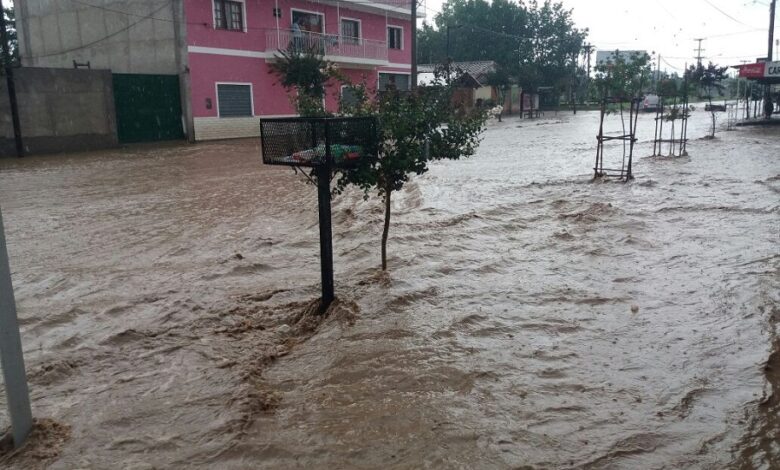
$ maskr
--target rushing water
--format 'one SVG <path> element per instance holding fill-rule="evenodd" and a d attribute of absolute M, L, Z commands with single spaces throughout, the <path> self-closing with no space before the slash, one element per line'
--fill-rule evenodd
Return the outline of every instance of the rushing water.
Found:
<path fill-rule="evenodd" d="M 144 147 L 78 155 L 0 161 L 0 190 L 35 413 L 71 427 L 59 456 L 36 462 L 58 468 L 711 468 L 778 468 L 780 461 L 778 322 L 780 318 L 780 128 L 745 128 L 703 141 L 709 116 L 695 112 L 690 125 L 689 158 L 649 158 L 652 118 L 642 115 L 632 183 L 591 181 L 597 114 L 583 112 L 491 124 L 474 159 L 435 164 L 427 175 L 415 178 L 394 200 L 388 276 L 378 272 L 382 206 L 353 191 L 334 199 L 334 248 L 338 302 L 324 323 L 310 313 L 319 288 L 316 191 L 286 168 L 262 167 L 255 141 L 207 143 L 194 146 Z M 621 147 L 612 146 L 605 159 L 621 161 Z M 22 468 L 31 462 L 13 458 L 6 463 Z"/>

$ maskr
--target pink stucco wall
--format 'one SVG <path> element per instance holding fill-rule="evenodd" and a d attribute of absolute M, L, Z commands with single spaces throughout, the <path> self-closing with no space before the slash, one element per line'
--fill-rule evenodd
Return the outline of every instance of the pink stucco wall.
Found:
<path fill-rule="evenodd" d="M 247 0 L 245 4 L 245 14 L 246 32 L 218 30 L 213 28 L 213 5 L 211 0 L 185 0 L 185 12 L 187 19 L 187 37 L 189 45 L 222 48 L 262 51 L 266 50 L 266 32 L 277 29 L 277 20 L 273 15 L 274 2 L 267 0 Z M 361 36 L 366 39 L 387 42 L 386 25 L 392 25 L 404 27 L 403 50 L 390 50 L 389 62 L 410 64 L 409 48 L 411 39 L 411 21 L 392 17 L 379 13 L 370 13 L 352 10 L 345 6 L 339 7 L 301 0 L 278 0 L 282 15 L 278 20 L 278 28 L 283 29 L 291 29 L 291 11 L 295 9 L 323 13 L 325 22 L 325 33 L 332 34 L 339 34 L 339 17 L 346 17 L 361 20 Z"/>
<path fill-rule="evenodd" d="M 252 83 L 254 116 L 295 114 L 285 89 L 277 84 L 277 78 L 269 72 L 266 62 L 266 33 L 275 31 L 278 21 L 273 17 L 274 0 L 245 0 L 245 31 L 233 31 L 217 30 L 213 28 L 213 4 L 211 0 L 185 0 L 188 46 L 194 46 L 228 50 L 224 53 L 212 53 L 190 52 L 188 56 L 191 81 L 192 108 L 194 117 L 218 117 L 218 107 L 216 93 L 216 83 Z M 291 25 L 291 8 L 323 13 L 325 20 L 325 33 L 339 34 L 339 16 L 361 20 L 361 36 L 365 39 L 387 42 L 386 25 L 403 26 L 403 50 L 388 50 L 389 66 L 356 68 L 344 65 L 341 71 L 355 83 L 365 82 L 375 87 L 378 76 L 378 70 L 408 73 L 411 61 L 410 46 L 412 30 L 410 20 L 390 17 L 382 13 L 370 13 L 303 0 L 277 0 L 283 15 L 279 19 L 279 29 L 289 29 Z M 326 97 L 326 106 L 331 111 L 336 111 L 340 90 L 338 86 L 329 87 Z M 255 57 L 238 57 L 236 53 L 253 55 Z M 207 98 L 211 100 L 211 109 L 207 109 L 206 102 Z"/>
<path fill-rule="evenodd" d="M 269 68 L 264 59 L 260 59 L 202 54 L 190 54 L 190 68 L 194 117 L 218 117 L 218 107 L 216 89 L 216 83 L 252 83 L 253 111 L 255 116 L 287 115 L 296 113 L 291 103 L 289 94 L 278 82 L 277 77 L 269 72 Z M 362 83 L 375 84 L 377 80 L 377 70 L 361 69 L 342 69 L 341 72 L 353 83 Z M 332 112 L 337 112 L 340 93 L 340 87 L 336 82 L 328 85 L 326 92 L 326 108 Z M 207 99 L 211 99 L 211 109 L 207 109 Z"/>

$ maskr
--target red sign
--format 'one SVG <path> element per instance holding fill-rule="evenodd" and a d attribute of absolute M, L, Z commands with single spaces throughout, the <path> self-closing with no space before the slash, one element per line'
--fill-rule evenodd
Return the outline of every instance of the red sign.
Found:
<path fill-rule="evenodd" d="M 765 63 L 755 63 L 751 64 L 745 64 L 740 66 L 739 77 L 748 78 L 763 78 L 765 75 Z"/>

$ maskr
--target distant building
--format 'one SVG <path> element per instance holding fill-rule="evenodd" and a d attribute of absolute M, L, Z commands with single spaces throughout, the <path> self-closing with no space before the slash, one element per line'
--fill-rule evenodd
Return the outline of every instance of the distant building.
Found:
<path fill-rule="evenodd" d="M 259 117 L 292 116 L 295 112 L 286 92 L 269 72 L 269 66 L 279 49 L 301 44 L 316 46 L 353 81 L 379 87 L 391 82 L 398 88 L 408 88 L 411 69 L 411 35 L 414 29 L 407 0 L 93 0 L 85 1 L 45 0 L 14 0 L 21 58 L 23 66 L 37 67 L 110 69 L 114 74 L 117 119 L 120 141 L 157 140 L 187 136 L 193 140 L 259 136 Z M 340 89 L 325 98 L 327 110 L 337 111 Z"/>

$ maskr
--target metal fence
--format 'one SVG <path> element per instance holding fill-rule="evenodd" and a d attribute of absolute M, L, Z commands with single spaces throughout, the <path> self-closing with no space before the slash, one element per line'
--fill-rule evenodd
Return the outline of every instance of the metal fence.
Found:
<path fill-rule="evenodd" d="M 349 167 L 367 159 L 376 159 L 378 150 L 378 131 L 376 119 L 369 117 L 325 117 L 323 118 L 294 118 L 262 119 L 260 123 L 261 127 L 261 143 L 262 157 L 265 164 L 301 167 L 313 167 L 328 164 L 337 167 Z"/>
<path fill-rule="evenodd" d="M 323 34 L 303 31 L 299 32 L 294 32 L 290 30 L 268 30 L 266 34 L 266 49 L 271 52 L 279 50 L 290 50 L 302 52 L 312 51 L 326 56 L 368 60 L 375 61 L 388 61 L 388 48 L 386 42 L 361 38 L 356 38 L 332 34 Z"/>

